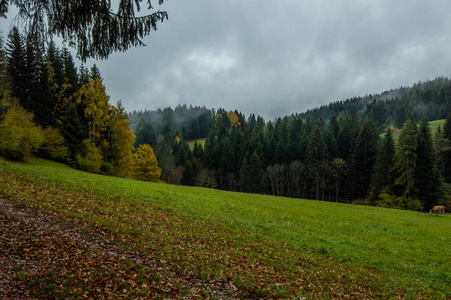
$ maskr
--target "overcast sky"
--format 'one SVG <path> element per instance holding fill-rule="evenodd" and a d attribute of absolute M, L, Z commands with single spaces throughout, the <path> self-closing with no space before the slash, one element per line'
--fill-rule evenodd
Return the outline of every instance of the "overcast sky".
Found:
<path fill-rule="evenodd" d="M 113 103 L 121 99 L 127 111 L 162 108 L 182 104 L 199 105 L 214 108 L 237 109 L 247 115 L 252 112 L 271 119 L 355 96 L 363 96 L 441 76 L 451 77 L 451 1 L 447 0 L 404 0 L 355 1 L 319 0 L 311 1 L 291 0 L 271 1 L 241 0 L 216 1 L 206 0 L 169 0 L 160 6 L 154 1 L 154 8 L 167 11 L 170 19 L 159 25 L 158 30 L 144 40 L 147 46 L 111 55 L 108 60 L 95 62 L 100 69 L 109 95 Z M 3 34 L 9 29 L 2 25 Z M 95 61 L 88 61 L 89 66 Z"/>

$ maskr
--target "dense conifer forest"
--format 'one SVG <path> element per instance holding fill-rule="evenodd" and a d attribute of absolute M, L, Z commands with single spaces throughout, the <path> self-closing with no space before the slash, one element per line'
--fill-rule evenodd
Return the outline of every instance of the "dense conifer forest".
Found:
<path fill-rule="evenodd" d="M 135 146 L 146 142 L 154 147 L 162 172 L 161 179 L 167 183 L 203 186 L 227 190 L 332 201 L 351 202 L 419 210 L 426 210 L 438 203 L 445 204 L 449 201 L 450 164 L 451 92 L 451 80 L 441 77 L 431 81 L 419 82 L 410 87 L 403 87 L 374 95 L 343 100 L 302 113 L 298 113 L 268 121 L 253 114 L 247 117 L 238 111 L 210 110 L 204 107 L 180 106 L 154 111 L 142 111 L 129 113 L 129 117 L 136 136 Z M 447 119 L 434 133 L 428 126 L 427 120 Z M 204 143 L 194 142 L 194 147 L 189 146 L 188 141 L 204 139 Z"/>

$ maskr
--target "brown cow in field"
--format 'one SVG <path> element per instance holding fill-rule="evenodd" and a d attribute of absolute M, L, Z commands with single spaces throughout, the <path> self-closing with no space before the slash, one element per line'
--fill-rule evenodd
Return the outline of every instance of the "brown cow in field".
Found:
<path fill-rule="evenodd" d="M 434 206 L 430 211 L 430 213 L 434 213 L 439 214 L 440 212 L 443 216 L 445 212 L 445 206 Z"/>

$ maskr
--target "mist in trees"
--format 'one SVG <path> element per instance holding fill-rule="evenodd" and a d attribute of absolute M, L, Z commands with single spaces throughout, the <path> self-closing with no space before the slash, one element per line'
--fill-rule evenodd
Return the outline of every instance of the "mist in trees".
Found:
<path fill-rule="evenodd" d="M 445 77 L 376 95 L 336 102 L 301 114 L 294 114 L 268 121 L 254 114 L 247 116 L 237 111 L 182 105 L 172 108 L 127 113 L 121 103 L 111 104 L 99 70 L 95 65 L 76 67 L 69 50 L 57 48 L 53 42 L 45 46 L 32 36 L 23 36 L 16 27 L 7 36 L 6 49 L 2 48 L 0 124 L 1 141 L 0 152 L 2 156 L 14 159 L 27 160 L 33 151 L 40 156 L 64 162 L 81 170 L 123 177 L 228 190 L 330 201 L 336 201 L 423 210 L 443 201 L 444 195 L 450 195 L 451 169 L 451 115 L 446 115 L 450 111 L 451 81 Z M 424 117 L 432 119 L 447 118 L 444 125 L 431 133 Z M 19 133 L 29 137 L 29 143 L 17 142 Z"/>
<path fill-rule="evenodd" d="M 443 200 L 443 184 L 448 185 L 443 175 L 448 170 L 450 145 L 443 128 L 432 134 L 425 120 L 420 123 L 410 119 L 402 124 L 402 128 L 396 131 L 388 115 L 385 130 L 379 130 L 376 122 L 365 114 L 345 111 L 331 117 L 329 121 L 304 119 L 302 115 L 291 115 L 268 122 L 252 114 L 247 118 L 237 111 L 205 110 L 207 121 L 203 124 L 210 124 L 209 135 L 203 135 L 203 144 L 196 142 L 189 146 L 186 140 L 191 140 L 191 133 L 180 127 L 197 121 L 198 116 L 193 108 L 178 107 L 177 111 L 185 111 L 184 123 L 176 120 L 173 109 L 133 113 L 133 117 L 146 115 L 149 119 L 141 119 L 137 132 L 144 136 L 146 127 L 159 137 L 156 145 L 158 161 L 165 162 L 166 167 L 161 165 L 166 183 L 211 187 L 228 190 L 331 201 L 349 202 L 420 210 L 427 209 Z M 151 116 L 161 121 L 160 127 L 152 125 Z M 170 120 L 164 121 L 164 116 L 170 116 Z"/>

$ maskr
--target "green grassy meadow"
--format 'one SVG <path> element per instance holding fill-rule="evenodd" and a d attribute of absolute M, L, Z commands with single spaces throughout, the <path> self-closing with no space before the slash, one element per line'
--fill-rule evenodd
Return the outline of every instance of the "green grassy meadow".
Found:
<path fill-rule="evenodd" d="M 146 249 L 150 254 L 179 266 L 182 270 L 207 281 L 212 278 L 218 278 L 251 295 L 269 298 L 287 298 L 304 297 L 308 299 L 347 298 L 416 298 L 451 299 L 451 215 L 436 216 L 423 213 L 390 209 L 228 192 L 210 189 L 150 183 L 91 174 L 78 171 L 61 164 L 34 158 L 29 164 L 13 163 L 0 159 L 0 196 L 7 197 L 26 203 L 33 203 L 69 216 L 79 218 L 97 226 L 103 226 L 112 232 L 132 237 L 131 248 Z"/>
<path fill-rule="evenodd" d="M 195 150 L 194 149 L 194 144 L 196 141 L 204 148 L 205 148 L 205 144 L 206 140 L 204 137 L 203 139 L 188 141 L 188 145 L 189 145 L 191 151 Z"/>
<path fill-rule="evenodd" d="M 443 129 L 446 120 L 444 119 L 440 120 L 437 120 L 428 122 L 429 126 L 431 130 L 432 134 L 434 134 L 439 126 L 440 126 L 441 129 Z"/>

